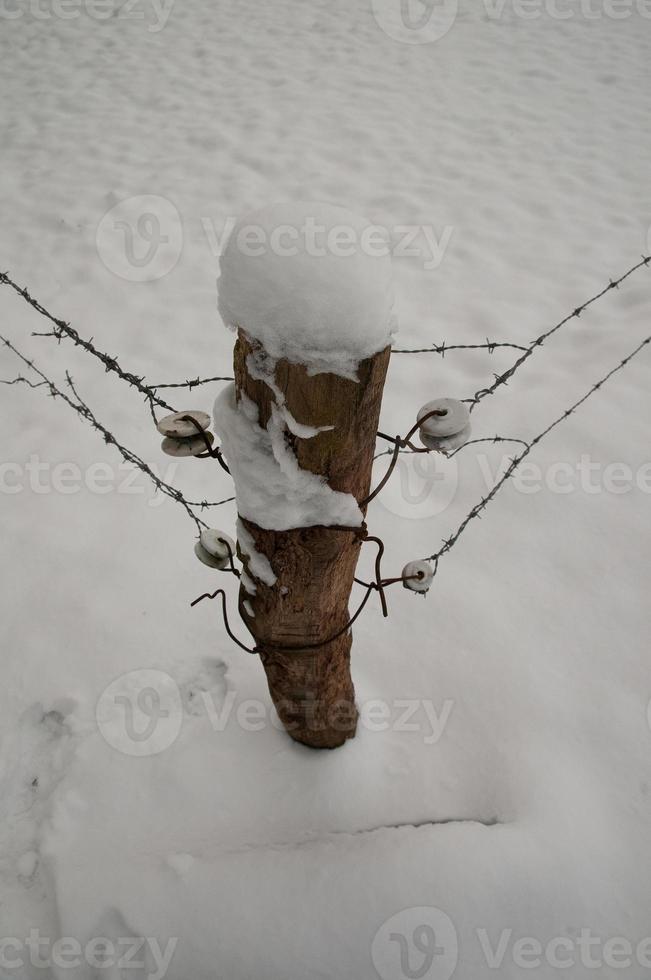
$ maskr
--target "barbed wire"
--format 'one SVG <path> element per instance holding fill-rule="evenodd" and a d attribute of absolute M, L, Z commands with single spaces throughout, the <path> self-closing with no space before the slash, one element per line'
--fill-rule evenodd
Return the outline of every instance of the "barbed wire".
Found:
<path fill-rule="evenodd" d="M 534 438 L 526 443 L 524 449 L 510 461 L 510 465 L 488 494 L 483 497 L 479 503 L 474 506 L 462 521 L 454 534 L 444 541 L 443 546 L 436 552 L 424 560 L 435 562 L 434 572 L 438 571 L 438 564 L 441 557 L 450 551 L 457 542 L 470 521 L 477 517 L 512 475 L 523 460 L 539 442 L 557 426 L 571 415 L 589 398 L 597 391 L 615 374 L 621 370 L 647 345 L 651 342 L 651 336 L 647 336 L 641 343 L 589 389 L 584 395 L 568 408 Z"/>
<path fill-rule="evenodd" d="M 182 505 L 199 530 L 207 526 L 194 512 L 193 508 L 217 507 L 236 499 L 232 496 L 216 502 L 188 501 L 180 490 L 160 479 L 138 455 L 121 444 L 97 418 L 78 392 L 70 374 L 66 371 L 66 382 L 76 401 L 59 389 L 51 379 L 7 339 L 0 334 L 0 341 L 42 380 L 34 383 L 22 375 L 0 383 L 8 385 L 25 384 L 31 388 L 47 388 L 51 397 L 61 399 L 103 436 L 105 442 L 116 447 L 124 459 L 144 472 L 160 491 Z M 8 285 L 39 313 L 51 321 L 56 329 L 47 333 L 33 333 L 33 336 L 54 336 L 58 342 L 67 338 L 100 361 L 107 372 L 111 372 L 144 395 L 155 423 L 155 406 L 173 412 L 174 408 L 156 394 L 159 389 L 192 389 L 209 383 L 234 380 L 229 376 L 216 376 L 154 385 L 146 384 L 144 378 L 122 368 L 116 358 L 97 348 L 92 339 L 86 340 L 67 322 L 54 316 L 6 273 L 0 273 L 0 284 Z M 651 340 L 650 335 L 601 378 L 581 397 L 531 440 L 499 435 L 472 439 L 446 456 L 452 457 L 472 444 L 513 442 L 525 447 L 510 460 L 509 466 L 493 487 L 468 513 L 451 536 L 443 540 L 443 545 L 425 560 L 433 562 L 436 575 L 440 559 L 454 547 L 471 521 L 477 518 L 536 445 L 557 426 L 571 415 L 616 373 L 624 368 Z M 427 348 L 394 348 L 392 353 L 436 353 L 442 356 L 452 350 L 486 350 L 491 355 L 498 347 L 515 349 L 523 352 L 508 370 L 495 376 L 494 382 L 467 399 L 471 413 L 480 401 L 505 384 L 546 340 L 638 270 L 651 264 L 651 256 L 643 256 L 641 260 L 526 346 L 509 342 L 494 342 L 487 339 L 483 344 L 434 344 Z M 393 457 L 389 468 L 379 485 L 362 504 L 370 502 L 383 488 L 402 453 L 420 453 L 429 451 L 415 446 L 409 441 L 419 427 L 417 422 L 406 437 L 392 437 L 379 431 L 378 436 L 392 443 L 392 448 L 376 455 L 374 459 L 388 454 Z M 375 583 L 362 583 L 368 590 L 354 619 L 360 614 L 373 590 L 379 590 L 384 616 L 387 612 L 383 586 L 402 581 L 401 577 L 382 580 L 379 563 L 384 547 L 381 539 L 366 535 L 366 539 L 377 543 L 379 548 Z M 225 596 L 222 590 L 199 598 L 221 597 L 227 631 L 239 646 L 243 646 L 231 633 L 226 618 Z"/>
<path fill-rule="evenodd" d="M 200 501 L 188 501 L 180 490 L 160 479 L 142 458 L 119 442 L 116 438 L 96 417 L 88 405 L 80 396 L 69 373 L 66 371 L 66 383 L 76 398 L 76 402 L 59 388 L 32 360 L 27 358 L 10 340 L 0 334 L 0 341 L 32 371 L 42 380 L 34 384 L 22 375 L 8 381 L 0 381 L 2 385 L 26 384 L 31 388 L 47 387 L 51 397 L 61 399 L 95 430 L 101 433 L 106 444 L 115 446 L 125 461 L 135 466 L 147 475 L 157 489 L 181 505 L 194 522 L 199 532 L 208 525 L 194 513 L 193 507 L 205 508 L 222 505 L 234 499 L 230 497 L 218 502 Z"/>
<path fill-rule="evenodd" d="M 155 391 L 161 389 L 176 389 L 185 388 L 190 389 L 210 383 L 221 381 L 232 381 L 235 379 L 231 376 L 217 376 L 206 378 L 198 378 L 181 382 L 161 384 L 151 384 L 151 389 Z"/>
<path fill-rule="evenodd" d="M 444 341 L 440 344 L 435 344 L 426 348 L 392 348 L 392 354 L 409 354 L 432 353 L 440 354 L 443 358 L 447 352 L 459 350 L 487 350 L 490 355 L 497 349 L 504 348 L 509 348 L 524 351 L 528 349 L 526 346 L 510 342 L 497 342 L 491 341 L 487 338 L 485 343 L 475 344 L 448 344 Z"/>
<path fill-rule="evenodd" d="M 103 364 L 106 372 L 113 372 L 125 382 L 145 396 L 155 423 L 157 422 L 154 406 L 173 412 L 176 410 L 168 403 L 156 395 L 152 388 L 144 383 L 144 377 L 123 369 L 116 358 L 97 348 L 94 344 L 92 338 L 88 340 L 81 337 L 77 330 L 71 326 L 69 322 L 55 316 L 51 313 L 23 287 L 19 286 L 7 273 L 0 273 L 0 285 L 7 285 L 25 300 L 36 311 L 54 324 L 54 330 L 44 333 L 33 333 L 33 336 L 45 337 L 52 336 L 60 343 L 65 337 L 75 345 L 80 347 L 97 359 Z"/>
<path fill-rule="evenodd" d="M 588 389 L 586 393 L 565 410 L 544 429 L 529 441 L 520 438 L 497 436 L 472 439 L 446 456 L 451 458 L 471 444 L 484 443 L 516 442 L 524 446 L 523 450 L 510 460 L 509 466 L 492 488 L 468 513 L 451 536 L 445 539 L 441 549 L 422 560 L 434 563 L 434 576 L 438 571 L 440 559 L 451 551 L 473 519 L 478 518 L 487 505 L 512 476 L 515 471 L 536 445 L 540 442 L 555 428 L 569 417 L 594 394 L 614 375 L 621 370 L 651 342 L 651 334 Z M 363 525 L 364 540 L 376 542 L 378 546 L 375 568 L 375 582 L 367 583 L 355 577 L 355 582 L 365 587 L 366 591 L 357 610 L 344 626 L 332 636 L 321 642 L 295 646 L 296 651 L 309 651 L 319 649 L 331 642 L 352 627 L 364 609 L 373 591 L 378 591 L 381 599 L 383 615 L 387 617 L 388 613 L 384 590 L 389 585 L 407 581 L 405 574 L 391 579 L 382 579 L 380 565 L 384 550 L 384 544 L 381 538 L 367 534 L 365 521 Z M 384 437 L 394 442 L 394 447 L 379 455 L 392 454 L 392 463 L 378 486 L 364 503 L 370 502 L 384 486 L 394 467 L 400 453 L 418 453 L 428 451 L 413 447 L 409 441 L 417 425 L 404 437 Z M 193 607 L 204 599 L 221 598 L 222 615 L 227 633 L 239 647 L 252 654 L 258 653 L 266 644 L 257 644 L 252 649 L 246 646 L 234 636 L 228 621 L 225 592 L 219 589 L 212 593 L 204 593 L 191 603 Z M 292 647 L 282 647 L 288 651 Z"/>
<path fill-rule="evenodd" d="M 434 353 L 445 357 L 446 352 L 464 350 L 486 350 L 490 355 L 497 349 L 515 349 L 524 352 L 524 357 L 518 359 L 509 371 L 495 376 L 499 383 L 495 383 L 488 389 L 481 389 L 470 399 L 465 400 L 474 404 L 482 398 L 491 393 L 501 384 L 506 384 L 508 380 L 537 347 L 542 345 L 546 339 L 572 319 L 579 316 L 590 305 L 613 288 L 618 288 L 621 283 L 638 269 L 649 264 L 651 260 L 651 256 L 642 256 L 641 260 L 616 280 L 610 280 L 608 285 L 597 294 L 580 306 L 576 308 L 566 317 L 549 330 L 540 335 L 529 345 L 518 344 L 514 342 L 492 341 L 487 337 L 485 343 L 467 344 L 448 344 L 444 341 L 439 344 L 433 344 L 428 347 L 414 348 L 392 348 L 392 354 L 411 354 Z"/>
<path fill-rule="evenodd" d="M 508 382 L 535 351 L 543 345 L 545 341 L 573 319 L 578 319 L 585 310 L 613 289 L 619 288 L 620 284 L 642 267 L 647 267 L 651 261 L 651 256 L 642 256 L 641 260 L 631 267 L 617 279 L 609 281 L 608 285 L 576 308 L 552 327 L 541 334 L 527 346 L 524 352 L 507 371 L 496 375 L 494 381 L 489 387 L 476 391 L 472 397 L 464 400 L 470 403 L 470 411 L 472 412 L 476 406 L 483 398 L 493 394 L 500 387 Z"/>

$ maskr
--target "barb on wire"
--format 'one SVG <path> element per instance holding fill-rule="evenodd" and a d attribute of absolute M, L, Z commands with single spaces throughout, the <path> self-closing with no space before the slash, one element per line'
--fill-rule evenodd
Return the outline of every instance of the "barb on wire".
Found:
<path fill-rule="evenodd" d="M 446 344 L 445 341 L 440 344 L 434 344 L 426 348 L 392 348 L 392 354 L 406 354 L 433 353 L 440 354 L 443 358 L 448 351 L 463 350 L 487 350 L 490 355 L 497 349 L 506 348 L 524 351 L 528 349 L 526 346 L 510 342 L 497 342 L 491 341 L 487 338 L 485 343 L 475 344 Z"/>
<path fill-rule="evenodd" d="M 470 445 L 489 442 L 494 444 L 508 442 L 521 444 L 526 447 L 530 446 L 527 440 L 515 437 L 505 437 L 496 435 L 492 437 L 480 437 L 470 440 L 458 448 L 447 454 L 450 459 Z"/>
<path fill-rule="evenodd" d="M 228 376 L 216 376 L 202 379 L 198 378 L 182 382 L 159 384 L 150 384 L 151 389 L 155 391 L 161 389 L 176 389 L 185 388 L 190 389 L 210 383 L 220 381 L 233 381 L 235 378 Z"/>
<path fill-rule="evenodd" d="M 231 496 L 218 501 L 209 501 L 205 500 L 197 501 L 186 501 L 189 506 L 201 508 L 201 510 L 213 507 L 217 507 L 235 500 L 235 496 Z"/>
<path fill-rule="evenodd" d="M 470 411 L 473 411 L 477 404 L 485 397 L 493 394 L 498 388 L 507 383 L 537 348 L 541 347 L 545 341 L 571 320 L 579 318 L 584 311 L 612 289 L 619 288 L 620 284 L 642 267 L 647 267 L 651 261 L 651 256 L 642 256 L 641 260 L 629 269 L 616 280 L 610 280 L 607 286 L 575 309 L 552 327 L 541 334 L 525 348 L 524 352 L 509 369 L 501 374 L 495 375 L 495 381 L 488 387 L 476 391 L 472 398 L 466 399 L 470 404 Z"/>
<path fill-rule="evenodd" d="M 647 345 L 651 342 L 651 336 L 649 336 L 598 381 L 579 399 L 562 413 L 533 439 L 525 443 L 525 448 L 511 460 L 510 464 L 502 476 L 489 493 L 484 496 L 468 513 L 452 536 L 445 540 L 441 548 L 425 560 L 435 562 L 435 572 L 437 571 L 440 558 L 451 550 L 457 542 L 471 520 L 477 517 L 499 490 L 508 480 L 523 460 L 539 442 L 557 426 L 571 415 L 589 398 L 597 391 L 616 373 L 621 370 Z"/>
<path fill-rule="evenodd" d="M 83 419 L 102 435 L 106 443 L 115 446 L 125 461 L 134 465 L 148 476 L 158 490 L 182 505 L 199 530 L 207 526 L 194 512 L 193 507 L 201 507 L 218 506 L 233 499 L 232 497 L 219 502 L 188 502 L 182 492 L 159 478 L 141 458 L 118 441 L 115 437 L 96 417 L 88 405 L 81 399 L 69 374 L 66 371 L 66 381 L 76 400 L 60 390 L 50 378 L 31 360 L 26 357 L 4 336 L 0 335 L 0 341 L 10 350 L 31 370 L 42 380 L 36 385 L 24 379 L 30 387 L 46 387 L 51 397 L 61 399 Z M 9 384 L 18 383 L 22 375 L 10 382 L 2 382 Z"/>

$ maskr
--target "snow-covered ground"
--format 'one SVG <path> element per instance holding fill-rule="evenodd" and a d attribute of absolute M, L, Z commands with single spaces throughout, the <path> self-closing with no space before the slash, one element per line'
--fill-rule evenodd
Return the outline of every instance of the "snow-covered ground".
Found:
<path fill-rule="evenodd" d="M 274 723 L 261 665 L 228 642 L 213 604 L 189 605 L 214 579 L 193 555 L 194 528 L 179 506 L 160 497 L 63 404 L 20 386 L 2 389 L 3 664 L 0 721 L 0 976 L 12 977 L 165 976 L 171 980 L 331 980 L 650 976 L 651 968 L 651 765 L 648 701 L 649 349 L 532 452 L 529 470 L 505 488 L 444 560 L 427 601 L 396 588 L 386 622 L 374 603 L 354 627 L 353 670 L 362 717 L 358 738 L 332 754 L 296 746 Z M 398 0 L 138 1 L 113 10 L 89 0 L 7 0 L 0 13 L 0 79 L 3 99 L 0 265 L 58 315 L 154 383 L 229 372 L 233 336 L 218 321 L 215 284 L 220 237 L 235 217 L 276 200 L 324 200 L 351 208 L 403 238 L 402 225 L 417 226 L 420 254 L 394 257 L 399 346 L 491 340 L 527 343 L 648 251 L 651 13 L 641 2 L 494 3 L 446 0 L 423 27 L 398 30 Z M 646 336 L 651 310 L 651 279 L 644 268 L 558 334 L 472 416 L 475 435 L 533 436 Z M 29 337 L 48 324 L 7 288 L 0 291 L 1 330 L 59 380 L 68 366 L 82 395 L 119 439 L 172 476 L 192 499 L 228 497 L 229 478 L 215 465 L 165 458 L 142 399 L 66 343 Z M 471 447 L 434 471 L 406 462 L 368 516 L 387 544 L 386 573 L 437 549 L 504 465 L 504 447 Z M 466 398 L 514 359 L 508 351 L 393 357 L 384 400 L 382 429 L 404 433 L 421 404 L 442 394 Z M 126 962 L 128 937 L 143 937 L 147 960 L 138 973 Z M 234 536 L 236 509 L 227 503 L 210 520 Z M 219 383 L 184 398 L 209 411 Z M 14 378 L 19 366 L 6 350 L 0 377 Z M 35 935 L 51 966 L 35 966 Z"/>

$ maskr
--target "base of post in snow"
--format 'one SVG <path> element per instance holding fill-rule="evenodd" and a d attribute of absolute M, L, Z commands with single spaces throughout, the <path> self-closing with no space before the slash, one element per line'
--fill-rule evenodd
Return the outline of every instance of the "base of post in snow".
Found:
<path fill-rule="evenodd" d="M 248 577 L 241 589 L 240 600 L 243 617 L 256 641 L 272 699 L 284 726 L 294 740 L 313 747 L 333 749 L 355 735 L 357 718 L 350 668 L 351 631 L 346 628 L 349 618 L 348 601 L 361 544 L 360 535 L 354 530 L 339 530 L 323 527 L 311 527 L 277 532 L 261 528 L 240 518 L 240 539 L 253 540 L 257 555 L 267 557 L 278 579 L 271 585 L 255 579 L 255 594 L 250 594 Z M 239 546 L 245 569 L 249 568 L 249 557 Z"/>
<path fill-rule="evenodd" d="M 302 653 L 281 651 L 262 648 L 260 654 L 267 678 L 270 692 L 279 717 L 288 733 L 294 740 L 313 748 L 336 748 L 355 736 L 358 716 L 354 688 L 350 672 L 350 650 L 353 636 L 349 633 L 318 649 Z"/>

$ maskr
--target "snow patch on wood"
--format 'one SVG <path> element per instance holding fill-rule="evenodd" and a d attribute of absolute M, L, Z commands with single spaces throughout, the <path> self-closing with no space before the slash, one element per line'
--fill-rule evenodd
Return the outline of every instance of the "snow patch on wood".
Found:
<path fill-rule="evenodd" d="M 261 527 L 272 530 L 282 530 L 319 525 L 361 526 L 363 516 L 354 497 L 350 494 L 332 490 L 324 478 L 300 468 L 293 452 L 286 439 L 287 427 L 281 411 L 275 405 L 266 430 L 258 425 L 258 407 L 243 393 L 237 402 L 234 385 L 228 385 L 216 399 L 214 409 L 214 427 L 220 439 L 235 485 L 238 513 Z"/>
<path fill-rule="evenodd" d="M 256 550 L 254 539 L 239 517 L 236 525 L 238 542 L 241 550 L 246 556 L 248 569 L 252 576 L 270 587 L 276 583 L 277 577 L 273 570 L 268 558 Z"/>

